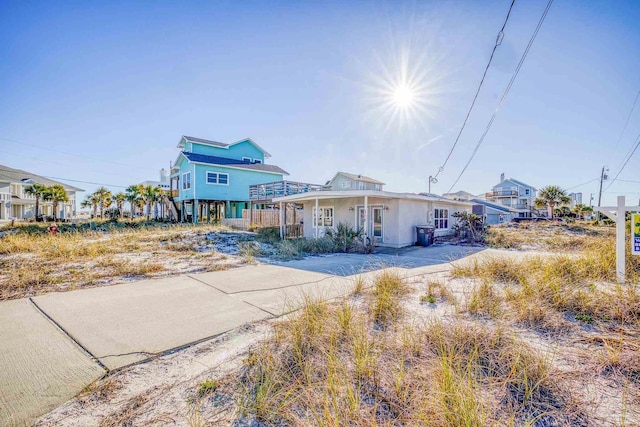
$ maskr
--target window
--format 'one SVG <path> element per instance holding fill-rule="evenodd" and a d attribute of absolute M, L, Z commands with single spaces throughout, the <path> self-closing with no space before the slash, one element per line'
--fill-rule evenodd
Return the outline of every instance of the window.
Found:
<path fill-rule="evenodd" d="M 206 181 L 208 184 L 221 185 L 228 185 L 229 183 L 229 175 L 226 173 L 222 173 L 207 171 L 206 176 Z"/>
<path fill-rule="evenodd" d="M 255 164 L 260 164 L 263 162 L 259 159 L 254 159 L 253 162 Z"/>
<path fill-rule="evenodd" d="M 366 189 L 366 185 L 365 182 L 360 181 L 356 182 L 358 183 L 358 190 L 364 190 Z"/>
<path fill-rule="evenodd" d="M 252 159 L 249 157 L 242 157 L 242 161 L 251 162 Z"/>
<path fill-rule="evenodd" d="M 381 189 L 381 188 L 380 184 L 375 184 L 375 187 L 374 187 L 376 191 L 380 191 Z"/>
<path fill-rule="evenodd" d="M 343 181 L 342 183 L 342 187 L 343 189 L 350 188 L 351 188 L 351 182 L 349 181 Z"/>
<path fill-rule="evenodd" d="M 447 229 L 448 227 L 448 222 L 449 214 L 448 209 L 435 209 L 434 212 L 435 229 Z"/>
<path fill-rule="evenodd" d="M 528 189 L 525 189 L 525 195 L 530 195 L 530 189 L 526 188 Z"/>
<path fill-rule="evenodd" d="M 320 207 L 317 213 L 314 206 L 313 213 L 314 218 L 313 225 L 314 228 L 319 227 L 333 227 L 334 216 L 334 212 L 333 207 Z"/>
<path fill-rule="evenodd" d="M 189 190 L 191 187 L 191 172 L 185 172 L 187 173 L 183 173 L 182 178 L 183 178 L 182 185 L 182 190 Z"/>

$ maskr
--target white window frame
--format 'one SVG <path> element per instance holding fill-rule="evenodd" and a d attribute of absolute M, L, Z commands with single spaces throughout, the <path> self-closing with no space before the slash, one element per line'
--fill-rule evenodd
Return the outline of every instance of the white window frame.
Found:
<path fill-rule="evenodd" d="M 191 171 L 189 171 L 182 174 L 182 187 L 181 185 L 182 190 L 190 190 L 191 188 Z M 188 176 L 188 180 L 187 178 Z"/>
<path fill-rule="evenodd" d="M 343 189 L 350 188 L 351 188 L 351 181 L 343 181 L 341 185 Z"/>
<path fill-rule="evenodd" d="M 316 208 L 314 205 L 312 213 L 313 228 L 333 228 L 335 219 L 335 210 L 333 206 L 319 206 L 318 208 L 321 214 L 319 218 L 317 215 Z M 328 210 L 331 210 L 331 216 L 324 216 Z M 330 219 L 330 223 L 328 226 L 326 223 L 326 219 Z M 318 225 L 318 220 L 322 220 L 322 225 Z"/>
<path fill-rule="evenodd" d="M 243 156 L 242 159 L 242 161 L 245 161 L 252 162 L 252 161 L 251 157 L 247 157 Z"/>
<path fill-rule="evenodd" d="M 213 171 L 206 171 L 205 182 L 209 185 L 219 185 L 228 186 L 230 181 L 229 173 L 225 173 Z M 220 183 L 220 177 L 222 176 L 226 176 L 226 183 Z M 209 176 L 211 175 L 215 175 L 215 182 L 210 182 L 209 180 Z"/>
<path fill-rule="evenodd" d="M 358 190 L 365 190 L 366 188 L 366 183 L 363 181 L 357 181 L 358 186 Z"/>
<path fill-rule="evenodd" d="M 375 184 L 375 188 L 374 186 L 375 191 L 380 191 L 381 189 L 381 188 L 380 184 Z"/>
<path fill-rule="evenodd" d="M 450 215 L 449 208 L 440 208 L 436 207 L 434 210 L 434 223 L 435 229 L 449 229 L 450 219 Z M 443 214 L 446 212 L 446 215 Z"/>

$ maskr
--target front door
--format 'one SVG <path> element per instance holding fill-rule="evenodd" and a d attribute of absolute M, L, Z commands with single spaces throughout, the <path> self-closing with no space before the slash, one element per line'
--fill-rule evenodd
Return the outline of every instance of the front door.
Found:
<path fill-rule="evenodd" d="M 380 206 L 368 207 L 368 215 L 365 215 L 365 210 L 363 206 L 358 208 L 357 222 L 356 226 L 358 230 L 366 231 L 367 236 L 375 239 L 376 242 L 383 242 L 383 207 Z"/>

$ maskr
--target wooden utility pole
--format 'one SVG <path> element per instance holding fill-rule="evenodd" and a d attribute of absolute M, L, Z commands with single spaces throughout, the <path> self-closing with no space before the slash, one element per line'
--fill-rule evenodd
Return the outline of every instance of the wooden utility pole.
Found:
<path fill-rule="evenodd" d="M 601 173 L 598 196 L 598 201 L 597 208 L 601 207 L 601 201 L 602 193 L 603 181 L 607 179 L 607 177 L 605 173 L 606 168 L 603 165 L 601 172 Z M 598 215 L 597 219 L 600 220 L 600 212 L 598 212 Z"/>

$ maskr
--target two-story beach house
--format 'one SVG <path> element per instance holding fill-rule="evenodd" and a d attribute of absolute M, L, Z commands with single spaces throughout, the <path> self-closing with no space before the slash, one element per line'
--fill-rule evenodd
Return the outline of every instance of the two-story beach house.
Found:
<path fill-rule="evenodd" d="M 500 178 L 500 182 L 492 188 L 490 192 L 486 193 L 486 201 L 506 207 L 518 217 L 531 217 L 535 209 L 534 202 L 536 196 L 537 188 L 512 178 L 505 179 L 504 172 Z"/>
<path fill-rule="evenodd" d="M 182 136 L 178 144 L 180 152 L 171 168 L 170 181 L 170 192 L 173 206 L 180 221 L 196 223 L 203 220 L 227 218 L 241 218 L 243 209 L 249 209 L 249 186 L 281 180 L 289 174 L 278 166 L 265 164 L 265 160 L 271 155 L 252 140 L 247 138 L 230 144 L 187 136 Z"/>
<path fill-rule="evenodd" d="M 325 184 L 325 189 L 338 191 L 343 190 L 370 190 L 381 191 L 385 183 L 363 175 L 343 172 L 338 172 L 332 179 Z"/>
<path fill-rule="evenodd" d="M 84 190 L 73 186 L 40 176 L 29 172 L 0 165 L 0 220 L 5 220 L 16 219 L 20 220 L 27 219 L 35 219 L 36 214 L 35 210 L 36 200 L 34 196 L 26 193 L 25 188 L 32 184 L 36 183 L 48 186 L 52 186 L 58 184 L 63 186 L 67 193 L 69 201 L 65 203 L 59 203 L 56 217 L 60 219 L 69 219 L 76 214 L 76 192 Z M 40 214 L 45 217 L 53 217 L 53 203 L 45 200 L 40 200 Z"/>

